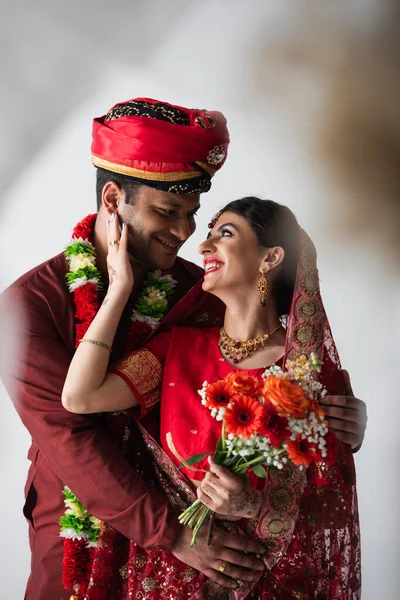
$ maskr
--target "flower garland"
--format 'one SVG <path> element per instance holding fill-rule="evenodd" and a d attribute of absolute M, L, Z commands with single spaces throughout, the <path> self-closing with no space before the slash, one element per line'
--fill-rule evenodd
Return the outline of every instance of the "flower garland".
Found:
<path fill-rule="evenodd" d="M 66 275 L 69 289 L 73 293 L 76 307 L 76 318 L 78 322 L 76 326 L 76 347 L 86 332 L 98 311 L 100 306 L 97 291 L 103 287 L 101 274 L 96 265 L 96 252 L 92 242 L 93 229 L 97 214 L 91 214 L 77 224 L 73 232 L 71 241 L 66 247 L 65 254 L 69 267 L 69 271 Z M 131 319 L 133 323 L 128 334 L 128 350 L 137 348 L 159 324 L 164 317 L 168 309 L 167 296 L 171 295 L 176 285 L 176 281 L 169 275 L 162 275 L 162 271 L 158 270 L 149 274 L 143 284 L 142 291 L 134 308 Z"/>
<path fill-rule="evenodd" d="M 96 251 L 92 242 L 93 232 L 97 214 L 90 214 L 74 227 L 71 242 L 66 246 L 65 253 L 69 268 L 66 278 L 70 292 L 74 295 L 76 326 L 76 347 L 84 336 L 100 307 L 98 292 L 103 286 L 101 273 L 96 265 Z M 97 545 L 101 521 L 88 512 L 68 487 L 64 488 L 66 512 L 58 521 L 61 527 L 60 536 L 64 538 L 64 557 L 63 584 L 66 589 L 74 589 L 77 598 L 85 591 L 90 575 L 94 549 Z M 168 296 L 172 294 L 177 282 L 169 275 L 158 270 L 148 274 L 143 284 L 141 293 L 134 307 L 131 318 L 132 322 L 126 339 L 126 351 L 138 349 L 151 333 L 156 329 L 168 310 Z"/>

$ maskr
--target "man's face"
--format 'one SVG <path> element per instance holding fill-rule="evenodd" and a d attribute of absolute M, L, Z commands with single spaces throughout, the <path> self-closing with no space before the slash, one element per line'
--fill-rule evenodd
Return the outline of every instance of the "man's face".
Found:
<path fill-rule="evenodd" d="M 178 252 L 183 243 L 192 235 L 196 228 L 195 215 L 200 206 L 199 194 L 178 195 L 158 190 L 142 185 L 136 193 L 132 205 L 121 203 L 118 211 L 121 219 L 128 226 L 129 242 L 129 252 L 133 260 L 150 270 L 160 269 L 167 270 L 173 266 Z"/>

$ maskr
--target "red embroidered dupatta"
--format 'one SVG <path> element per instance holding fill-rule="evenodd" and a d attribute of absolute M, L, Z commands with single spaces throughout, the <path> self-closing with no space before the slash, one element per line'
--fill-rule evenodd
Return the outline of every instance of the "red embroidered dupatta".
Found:
<path fill-rule="evenodd" d="M 107 526 L 103 528 L 94 558 L 90 581 L 85 598 L 89 600 L 137 598 L 141 600 L 156 600 L 171 598 L 187 599 L 274 600 L 296 599 L 339 600 L 358 600 L 360 596 L 360 546 L 354 464 L 350 447 L 340 444 L 337 461 L 334 465 L 319 463 L 302 472 L 290 464 L 282 471 L 269 470 L 266 484 L 264 505 L 257 521 L 242 520 L 239 524 L 227 522 L 218 525 L 227 531 L 259 539 L 265 544 L 267 551 L 264 559 L 267 570 L 253 583 L 244 582 L 237 590 L 228 590 L 217 585 L 161 549 L 145 550 L 134 543 L 121 542 L 116 531 Z M 340 363 L 320 293 L 315 249 L 309 237 L 302 231 L 300 255 L 293 301 L 287 324 L 285 360 L 313 352 L 325 363 L 323 381 L 329 392 L 339 394 L 345 392 Z M 162 490 L 179 513 L 195 499 L 195 493 L 189 481 L 139 423 L 137 433 L 142 443 L 142 452 L 138 452 L 137 468 L 158 489 Z"/>

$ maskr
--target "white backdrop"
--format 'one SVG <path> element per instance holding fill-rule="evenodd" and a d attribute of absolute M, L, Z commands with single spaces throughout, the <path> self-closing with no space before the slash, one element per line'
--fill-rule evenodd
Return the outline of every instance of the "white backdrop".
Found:
<path fill-rule="evenodd" d="M 258 28 L 250 26 L 250 14 L 241 3 L 203 2 L 183 17 L 176 32 L 155 51 L 145 69 L 111 61 L 102 64 L 102 76 L 95 92 L 68 112 L 57 128 L 48 131 L 48 140 L 27 164 L 23 165 L 4 197 L 0 225 L 0 284 L 2 289 L 27 270 L 59 252 L 68 240 L 74 223 L 95 208 L 94 169 L 90 163 L 91 119 L 102 114 L 116 101 L 135 96 L 155 97 L 177 104 L 222 110 L 226 114 L 231 134 L 231 147 L 227 163 L 214 180 L 212 191 L 203 197 L 196 233 L 183 248 L 182 256 L 199 263 L 196 246 L 205 237 L 209 218 L 227 201 L 250 194 L 271 198 L 289 206 L 317 244 L 324 299 L 343 364 L 350 372 L 355 393 L 368 403 L 369 421 L 365 445 L 356 457 L 362 533 L 364 600 L 398 597 L 399 532 L 398 435 L 399 410 L 397 384 L 400 284 L 373 243 L 361 245 L 350 234 L 344 238 L 328 224 L 336 215 L 330 192 L 335 183 L 329 180 L 304 141 L 310 124 L 305 123 L 302 110 L 297 115 L 287 98 L 258 96 L 245 78 L 247 49 Z M 0 578 L 3 595 L 13 600 L 21 599 L 29 570 L 27 528 L 22 513 L 24 483 L 28 467 L 26 456 L 30 438 L 21 424 L 7 395 L 1 387 L 0 454 L 1 505 L 0 510 Z M 318 110 L 318 93 L 304 80 L 303 92 L 299 94 L 299 105 L 304 108 L 307 99 L 313 110 Z M 81 192 L 76 193 L 76 180 Z M 207 39 L 199 34 L 207 31 Z"/>

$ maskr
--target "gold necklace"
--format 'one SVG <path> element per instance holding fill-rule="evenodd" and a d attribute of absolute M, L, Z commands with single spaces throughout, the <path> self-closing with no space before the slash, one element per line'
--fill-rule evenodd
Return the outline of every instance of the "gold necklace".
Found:
<path fill-rule="evenodd" d="M 229 336 L 223 328 L 220 332 L 219 346 L 231 361 L 236 364 L 245 358 L 247 358 L 259 350 L 264 348 L 268 340 L 277 330 L 281 328 L 281 324 L 271 332 L 255 338 L 243 341 L 234 339 Z"/>

